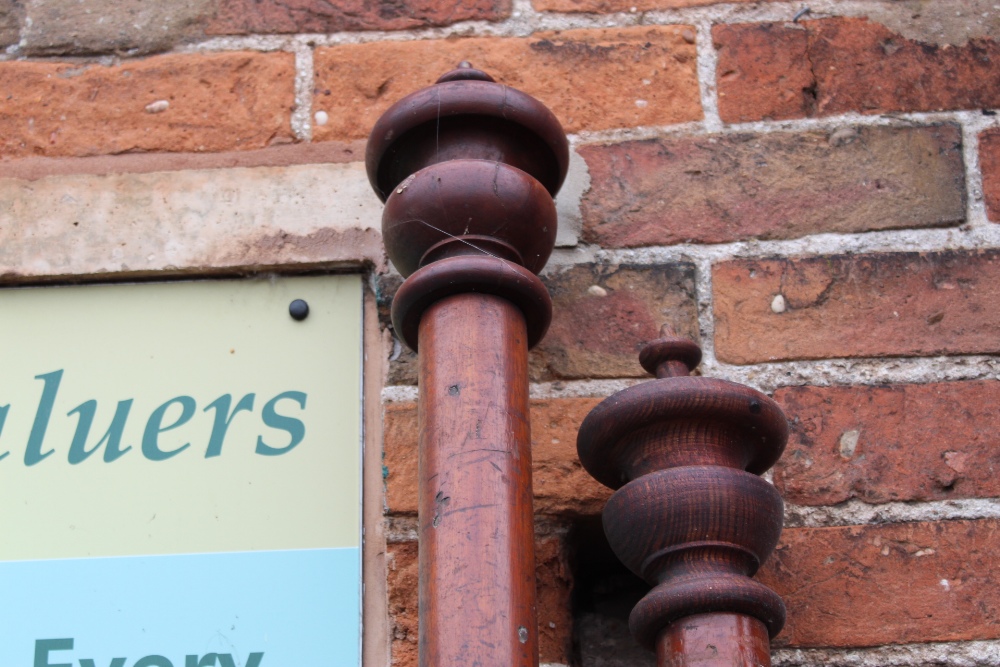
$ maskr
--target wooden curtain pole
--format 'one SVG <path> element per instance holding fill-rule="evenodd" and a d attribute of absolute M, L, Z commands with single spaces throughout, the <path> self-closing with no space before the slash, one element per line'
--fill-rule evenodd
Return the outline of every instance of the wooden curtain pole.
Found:
<path fill-rule="evenodd" d="M 604 400 L 585 419 L 578 435 L 578 452 L 585 469 L 603 484 L 617 490 L 604 509 L 603 524 L 611 547 L 628 568 L 654 586 L 632 611 L 628 624 L 637 642 L 656 652 L 658 667 L 769 667 L 770 661 L 769 639 L 782 630 L 786 609 L 777 594 L 750 578 L 773 550 L 781 533 L 783 502 L 774 487 L 758 477 L 778 460 L 787 441 L 788 427 L 781 409 L 768 397 L 748 387 L 717 379 L 688 376 L 701 360 L 701 349 L 690 340 L 676 337 L 668 327 L 641 351 L 640 364 L 659 379 L 633 386 Z"/>
<path fill-rule="evenodd" d="M 425 667 L 530 667 L 538 664 L 527 362 L 527 351 L 543 337 L 551 318 L 551 299 L 538 277 L 554 246 L 557 221 L 553 199 L 568 168 L 568 145 L 561 126 L 549 110 L 532 97 L 494 82 L 490 76 L 464 63 L 434 84 L 399 101 L 378 120 L 369 139 L 366 160 L 370 182 L 386 204 L 381 228 L 388 255 L 405 280 L 392 302 L 392 322 L 397 335 L 419 355 L 419 664 Z"/>

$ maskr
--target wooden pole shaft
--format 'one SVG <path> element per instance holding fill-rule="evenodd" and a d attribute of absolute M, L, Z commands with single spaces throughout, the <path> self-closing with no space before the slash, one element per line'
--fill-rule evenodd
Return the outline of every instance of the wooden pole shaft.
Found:
<path fill-rule="evenodd" d="M 420 354 L 419 531 L 420 665 L 424 667 L 492 666 L 501 667 L 534 667 L 537 663 L 537 628 L 535 598 L 526 322 L 520 309 L 502 297 L 466 292 L 439 300 L 424 312 L 419 325 Z"/>
<path fill-rule="evenodd" d="M 765 625 L 754 617 L 728 613 L 707 613 L 695 615 L 679 620 L 669 626 L 659 635 L 656 647 L 658 667 L 771 667 L 770 655 L 768 631 Z"/>

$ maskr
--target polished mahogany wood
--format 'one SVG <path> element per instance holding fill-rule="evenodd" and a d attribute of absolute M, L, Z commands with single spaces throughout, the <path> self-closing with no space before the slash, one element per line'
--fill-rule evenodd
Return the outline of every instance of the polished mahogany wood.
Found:
<path fill-rule="evenodd" d="M 604 529 L 613 550 L 627 567 L 652 585 L 652 589 L 632 610 L 629 626 L 638 643 L 658 653 L 658 665 L 768 665 L 768 639 L 781 631 L 785 616 L 784 604 L 773 591 L 751 578 L 776 546 L 782 527 L 783 502 L 773 486 L 758 477 L 779 459 L 788 437 L 788 424 L 780 408 L 766 395 L 733 382 L 687 375 L 700 362 L 701 351 L 693 341 L 678 338 L 666 327 L 660 339 L 650 342 L 639 355 L 642 366 L 658 378 L 623 390 L 603 401 L 584 420 L 578 436 L 578 454 L 589 474 L 615 490 L 603 513 Z"/>
<path fill-rule="evenodd" d="M 535 665 L 537 660 L 530 436 L 528 415 L 527 332 L 524 317 L 516 306 L 502 298 L 469 293 L 439 300 L 426 311 L 420 325 L 420 438 L 419 453 L 420 665 Z"/>
<path fill-rule="evenodd" d="M 743 615 L 726 613 L 710 613 L 691 616 L 671 625 L 659 636 L 656 647 L 658 664 L 673 667 L 729 667 L 747 665 L 758 667 L 771 667 L 768 632 L 766 626 L 755 618 Z"/>
<path fill-rule="evenodd" d="M 538 275 L 554 247 L 557 219 L 553 197 L 566 176 L 569 146 L 562 128 L 548 109 L 530 96 L 500 84 L 481 71 L 465 66 L 442 76 L 436 84 L 397 101 L 376 124 L 369 141 L 366 159 L 370 183 L 386 204 L 381 225 L 387 254 L 405 279 L 391 306 L 394 331 L 405 344 L 419 352 L 419 660 L 421 667 L 532 667 L 538 664 L 527 364 L 528 349 L 542 339 L 551 319 L 552 302 Z"/>

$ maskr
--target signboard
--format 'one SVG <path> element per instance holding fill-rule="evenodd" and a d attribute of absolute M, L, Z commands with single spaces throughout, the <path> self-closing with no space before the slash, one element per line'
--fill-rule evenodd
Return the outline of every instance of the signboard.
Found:
<path fill-rule="evenodd" d="M 9 667 L 273 667 L 358 665 L 360 651 L 361 279 L 354 275 L 259 280 L 0 289 L 0 666 Z M 289 315 L 289 303 L 297 298 L 307 302 L 310 314 L 299 322 Z"/>

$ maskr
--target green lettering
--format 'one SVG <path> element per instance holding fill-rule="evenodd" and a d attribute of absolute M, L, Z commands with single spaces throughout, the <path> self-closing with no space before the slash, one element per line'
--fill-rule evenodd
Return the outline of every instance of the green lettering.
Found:
<path fill-rule="evenodd" d="M 196 405 L 194 399 L 188 396 L 178 396 L 162 404 L 151 414 L 145 428 L 142 441 L 142 451 L 145 457 L 153 461 L 161 461 L 171 458 L 190 446 L 190 442 L 172 451 L 161 450 L 158 443 L 158 434 L 177 428 L 190 420 L 195 413 Z M 171 425 L 162 426 L 163 419 L 170 406 L 175 403 L 180 403 L 182 410 L 181 414 Z M 135 667 L 139 667 L 137 662 Z"/>
<path fill-rule="evenodd" d="M 256 453 L 261 455 L 274 456 L 286 453 L 292 449 L 304 439 L 305 431 L 305 426 L 302 421 L 296 418 L 288 417 L 277 413 L 275 407 L 278 401 L 288 399 L 297 402 L 303 410 L 306 406 L 306 394 L 298 391 L 289 391 L 277 395 L 265 404 L 262 411 L 263 422 L 269 427 L 286 431 L 290 436 L 290 443 L 282 448 L 275 448 L 265 443 L 262 436 L 257 438 Z"/>
<path fill-rule="evenodd" d="M 186 655 L 185 667 L 215 667 L 218 655 L 215 653 L 208 653 L 200 658 L 196 655 Z"/>
<path fill-rule="evenodd" d="M 113 658 L 110 667 L 125 667 L 126 658 L 121 657 L 119 658 Z M 96 667 L 94 659 L 81 659 L 80 662 L 81 667 Z"/>
<path fill-rule="evenodd" d="M 248 657 L 245 667 L 259 667 L 263 656 L 262 651 L 257 653 L 251 653 Z M 236 667 L 233 657 L 229 654 L 219 654 L 218 656 L 220 667 Z"/>
<path fill-rule="evenodd" d="M 75 465 L 83 461 L 107 442 L 104 454 L 104 461 L 109 464 L 131 449 L 131 445 L 121 449 L 121 441 L 124 428 L 133 400 L 129 399 L 119 402 L 109 429 L 97 444 L 90 450 L 86 450 L 86 441 L 93 423 L 97 405 L 97 400 L 89 400 L 67 413 L 67 417 L 79 413 L 79 419 L 76 431 L 69 450 L 68 459 L 69 463 Z"/>
<path fill-rule="evenodd" d="M 173 667 L 172 663 L 165 657 L 158 655 L 149 655 L 137 661 L 133 667 Z"/>
<path fill-rule="evenodd" d="M 36 376 L 35 379 L 41 379 L 44 383 L 42 394 L 30 434 L 24 457 L 25 466 L 32 466 L 40 462 L 53 453 L 51 449 L 43 454 L 41 450 L 43 442 L 63 373 L 62 369 L 53 372 Z"/>
<path fill-rule="evenodd" d="M 49 663 L 49 653 L 52 651 L 59 651 L 72 650 L 74 646 L 74 640 L 71 638 L 63 638 L 61 639 L 40 639 L 35 641 L 34 662 L 32 667 L 72 667 L 72 663 Z"/>
<path fill-rule="evenodd" d="M 6 419 L 10 406 L 9 404 L 4 406 L 0 406 L 0 437 L 3 431 Z M 9 456 L 10 452 L 8 451 L 0 454 L 0 460 L 2 460 L 8 456 Z"/>
<path fill-rule="evenodd" d="M 229 412 L 232 399 L 230 394 L 223 395 L 207 406 L 204 411 L 215 410 L 215 418 L 208 446 L 206 450 L 205 458 L 220 456 L 225 435 L 232 420 L 239 411 L 252 411 L 255 395 L 251 393 L 244 396 L 239 402 L 231 413 Z"/>

